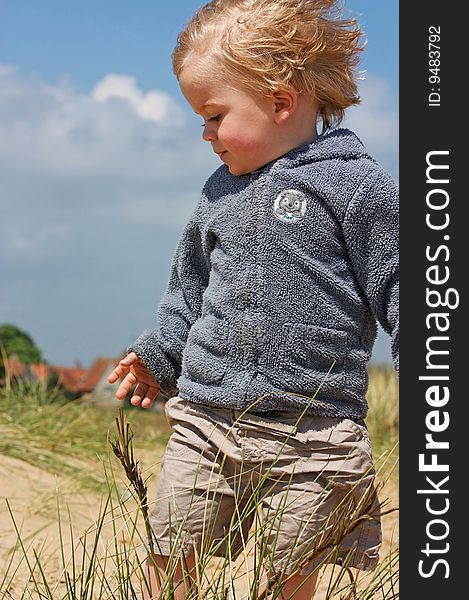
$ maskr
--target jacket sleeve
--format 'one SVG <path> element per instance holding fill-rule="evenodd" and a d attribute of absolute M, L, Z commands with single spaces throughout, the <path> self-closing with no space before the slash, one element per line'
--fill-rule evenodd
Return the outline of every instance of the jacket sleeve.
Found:
<path fill-rule="evenodd" d="M 191 219 L 184 229 L 178 242 L 172 262 L 167 288 L 158 308 L 159 329 L 144 331 L 132 345 L 128 348 L 128 352 L 133 351 L 142 359 L 150 372 L 160 384 L 163 393 L 168 396 L 174 395 L 177 389 L 177 380 L 181 373 L 182 355 L 190 329 L 201 314 L 203 294 L 208 284 L 209 274 L 209 258 L 203 247 L 196 209 Z"/>
<path fill-rule="evenodd" d="M 383 328 L 391 337 L 391 348 L 393 361 L 396 371 L 399 372 L 399 195 L 397 185 L 387 172 L 376 166 L 362 182 L 348 205 L 343 224 L 344 235 L 353 267 L 361 287 L 369 302 L 374 316 Z"/>

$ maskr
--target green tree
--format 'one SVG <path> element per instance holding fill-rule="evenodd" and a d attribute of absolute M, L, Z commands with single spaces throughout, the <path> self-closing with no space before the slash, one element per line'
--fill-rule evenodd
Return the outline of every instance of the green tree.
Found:
<path fill-rule="evenodd" d="M 12 324 L 0 324 L 0 349 L 1 347 L 9 358 L 15 356 L 24 364 L 29 364 L 43 362 L 42 353 L 29 334 Z M 1 368 L 3 371 L 3 351 L 0 361 Z"/>

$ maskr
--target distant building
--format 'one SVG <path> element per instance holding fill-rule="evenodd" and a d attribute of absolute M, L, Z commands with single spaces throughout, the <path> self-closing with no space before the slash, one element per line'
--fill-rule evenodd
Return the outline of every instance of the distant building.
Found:
<path fill-rule="evenodd" d="M 75 366 L 77 367 L 55 366 L 56 365 L 50 367 L 52 371 L 56 375 L 58 383 L 68 392 L 79 395 L 83 393 L 87 390 L 85 383 L 88 376 L 88 371 L 82 367 Z"/>
<path fill-rule="evenodd" d="M 78 397 L 94 395 L 105 403 L 105 399 L 114 394 L 114 387 L 107 383 L 107 377 L 118 363 L 120 359 L 101 357 L 96 358 L 89 370 L 78 365 L 73 367 L 41 363 L 25 365 L 14 355 L 5 361 L 5 379 L 18 380 L 46 383 L 52 380 L 62 387 L 67 392 Z"/>
<path fill-rule="evenodd" d="M 79 398 L 89 406 L 120 406 L 122 402 L 115 398 L 116 384 L 110 385 L 106 379 L 121 359 L 109 357 L 97 357 L 88 370 L 78 365 L 74 367 L 51 365 L 43 363 L 24 365 L 14 356 L 5 360 L 5 369 L 10 380 L 25 380 L 46 383 L 55 378 L 58 385 L 62 386 L 67 393 L 73 397 Z M 159 395 L 152 408 L 157 410 L 161 409 L 165 402 L 165 398 Z"/>
<path fill-rule="evenodd" d="M 12 381 L 17 380 L 24 380 L 32 382 L 36 382 L 47 383 L 53 374 L 54 368 L 47 364 L 41 363 L 24 365 L 15 355 L 5 360 L 3 363 L 5 374 L 2 381 L 0 381 L 2 385 L 8 380 Z"/>
<path fill-rule="evenodd" d="M 108 406 L 117 406 L 122 403 L 115 398 L 116 384 L 112 385 L 107 382 L 107 378 L 118 363 L 120 359 L 99 357 L 95 359 L 88 372 L 88 376 L 83 385 L 85 387 L 83 400 L 89 405 Z"/>
<path fill-rule="evenodd" d="M 106 379 L 118 363 L 120 359 L 109 357 L 97 357 L 88 370 L 81 367 L 76 367 L 54 366 L 52 368 L 58 376 L 58 381 L 67 391 L 80 397 L 89 405 L 112 406 L 117 405 L 120 403 L 114 396 L 115 390 L 115 386 L 108 383 Z"/>
<path fill-rule="evenodd" d="M 22 363 L 14 356 L 9 358 L 4 361 L 5 375 L 4 379 L 22 379 L 26 377 L 27 373 L 27 367 Z M 2 385 L 4 382 L 2 380 Z"/>

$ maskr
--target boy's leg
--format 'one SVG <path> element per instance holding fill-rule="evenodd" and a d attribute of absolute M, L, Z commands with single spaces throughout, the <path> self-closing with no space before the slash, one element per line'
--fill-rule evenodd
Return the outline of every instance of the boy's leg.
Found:
<path fill-rule="evenodd" d="M 169 587 L 165 590 L 165 586 L 168 579 L 168 569 L 172 568 L 169 557 L 154 554 L 148 556 L 146 563 L 146 580 L 144 583 L 144 589 L 143 600 L 156 600 L 165 597 L 169 597 Z M 172 578 L 171 587 L 174 591 L 174 600 L 183 600 L 189 596 L 188 592 L 194 581 L 192 576 L 195 569 L 195 556 L 186 557 L 184 566 L 181 565 L 181 561 L 179 560 Z M 159 595 L 162 589 L 164 590 L 163 596 Z"/>
<path fill-rule="evenodd" d="M 310 600 L 313 598 L 316 587 L 318 573 L 317 571 L 308 576 L 304 576 L 297 574 L 287 581 L 282 588 L 282 598 L 285 600 Z"/>
<path fill-rule="evenodd" d="M 314 597 L 319 571 L 314 572 L 305 576 L 298 574 L 294 575 L 283 584 L 281 591 L 281 596 L 276 597 L 285 600 L 310 600 Z M 267 585 L 263 584 L 260 590 L 261 595 Z M 267 580 L 267 573 L 264 573 L 263 580 Z M 266 600 L 272 597 L 271 595 L 267 595 Z"/>

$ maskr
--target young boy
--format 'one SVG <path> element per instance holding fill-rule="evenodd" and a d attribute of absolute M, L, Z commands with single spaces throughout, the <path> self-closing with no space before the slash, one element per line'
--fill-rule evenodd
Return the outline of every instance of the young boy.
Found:
<path fill-rule="evenodd" d="M 332 15 L 336 0 L 215 0 L 200 8 L 179 36 L 172 64 L 184 97 L 203 121 L 203 136 L 224 164 L 205 183 L 201 198 L 178 243 L 167 290 L 159 307 L 160 330 L 143 332 L 109 378 L 110 383 L 123 379 L 115 395 L 122 400 L 134 387 L 132 404 L 149 407 L 161 389 L 169 398 L 165 411 L 174 430 L 166 450 L 151 520 L 158 551 L 152 559 L 163 573 L 175 545 L 183 555 L 187 571 L 194 568 L 195 557 L 208 548 L 225 557 L 228 537 L 233 557 L 241 547 L 256 511 L 243 513 L 255 488 L 264 522 L 268 523 L 258 544 L 269 581 L 283 580 L 282 598 L 309 599 L 313 596 L 319 565 L 330 561 L 369 571 L 377 565 L 381 536 L 379 508 L 373 484 L 373 462 L 364 419 L 366 415 L 367 365 L 375 339 L 378 321 L 392 337 L 393 358 L 398 369 L 398 196 L 395 183 L 367 152 L 352 131 L 331 128 L 341 122 L 345 108 L 358 103 L 355 69 L 362 36 L 356 22 Z M 158 596 L 157 573 L 152 572 L 153 595 Z M 181 564 L 172 575 L 175 587 L 181 578 Z M 184 598 L 186 593 L 181 583 L 173 597 Z M 318 120 L 322 121 L 323 133 L 316 133 Z M 347 524 L 351 509 L 355 520 Z"/>

